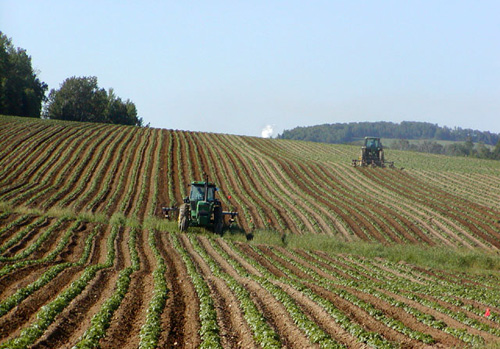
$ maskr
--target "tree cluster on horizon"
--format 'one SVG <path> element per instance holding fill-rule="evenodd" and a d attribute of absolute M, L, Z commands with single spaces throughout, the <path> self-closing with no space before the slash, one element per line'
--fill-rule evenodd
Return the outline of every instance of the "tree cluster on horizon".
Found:
<path fill-rule="evenodd" d="M 137 109 L 134 103 L 128 99 L 124 101 L 114 93 L 112 88 L 107 91 L 98 87 L 97 77 L 70 77 L 63 82 L 58 90 L 52 89 L 47 99 L 46 92 L 49 86 L 39 79 L 36 72 L 32 67 L 31 57 L 27 53 L 25 49 L 13 47 L 12 40 L 0 31 L 0 114 L 25 117 L 57 119 L 87 122 L 95 122 L 130 125 L 143 126 L 143 119 L 137 116 Z"/>
<path fill-rule="evenodd" d="M 424 122 L 405 121 L 398 123 L 381 121 L 379 122 L 357 122 L 328 124 L 305 127 L 297 127 L 291 130 L 286 130 L 277 138 L 284 139 L 292 139 L 326 143 L 341 144 L 353 142 L 367 136 L 396 139 L 421 140 L 440 140 L 464 142 L 470 139 L 472 142 L 477 143 L 481 142 L 487 145 L 496 145 L 500 140 L 500 135 L 486 131 L 481 131 L 469 129 L 463 129 L 459 127 L 451 128 L 446 126 L 442 127 L 432 123 Z"/>

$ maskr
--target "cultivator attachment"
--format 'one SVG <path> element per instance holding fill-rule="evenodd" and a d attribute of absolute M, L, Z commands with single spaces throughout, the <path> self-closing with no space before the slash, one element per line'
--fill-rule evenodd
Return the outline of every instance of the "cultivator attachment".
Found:
<path fill-rule="evenodd" d="M 176 207 L 162 207 L 162 211 L 164 215 L 164 217 L 168 219 L 172 218 L 172 215 L 175 215 L 178 211 L 179 209 Z"/>
<path fill-rule="evenodd" d="M 395 168 L 394 163 L 394 162 L 390 161 L 392 162 L 384 161 L 384 162 L 372 160 L 371 162 L 364 161 L 361 159 L 353 159 L 352 162 L 352 166 L 355 167 L 365 167 L 369 166 L 374 167 L 380 167 L 385 168 L 383 167 Z"/>
<path fill-rule="evenodd" d="M 230 216 L 229 223 L 230 224 L 234 223 L 235 222 L 235 218 L 238 214 L 238 212 L 224 211 L 222 213 L 223 216 Z"/>

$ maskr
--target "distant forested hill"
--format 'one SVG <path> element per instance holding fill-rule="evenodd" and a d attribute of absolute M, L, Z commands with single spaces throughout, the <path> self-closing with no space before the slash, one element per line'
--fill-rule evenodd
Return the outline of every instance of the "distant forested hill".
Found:
<path fill-rule="evenodd" d="M 427 139 L 454 141 L 471 141 L 475 143 L 480 142 L 489 145 L 496 145 L 500 139 L 500 135 L 494 133 L 469 129 L 443 127 L 433 124 L 425 122 L 415 122 L 405 121 L 400 123 L 384 122 L 359 122 L 328 124 L 306 127 L 297 127 L 291 130 L 286 130 L 277 138 L 329 143 L 347 143 L 355 141 L 366 136 L 400 139 L 414 140 L 419 139 Z"/>

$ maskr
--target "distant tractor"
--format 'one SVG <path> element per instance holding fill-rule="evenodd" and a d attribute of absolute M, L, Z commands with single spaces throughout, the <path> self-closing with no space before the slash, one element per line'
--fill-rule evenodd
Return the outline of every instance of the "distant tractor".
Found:
<path fill-rule="evenodd" d="M 361 149 L 361 154 L 359 159 L 353 159 L 351 164 L 355 167 L 360 166 L 364 167 L 366 166 L 379 167 L 383 167 L 388 166 L 392 168 L 394 167 L 394 162 L 386 162 L 384 158 L 384 152 L 382 144 L 380 138 L 376 137 L 365 137 L 364 144 Z"/>
<path fill-rule="evenodd" d="M 170 218 L 170 212 L 178 210 L 178 225 L 180 231 L 185 232 L 189 226 L 205 227 L 210 228 L 218 235 L 222 235 L 225 215 L 231 216 L 229 222 L 233 223 L 238 213 L 236 212 L 223 211 L 221 203 L 215 196 L 217 189 L 215 184 L 208 181 L 208 176 L 206 176 L 205 181 L 195 181 L 190 184 L 190 195 L 184 199 L 184 203 L 178 209 L 175 207 L 162 207 L 165 218 Z"/>

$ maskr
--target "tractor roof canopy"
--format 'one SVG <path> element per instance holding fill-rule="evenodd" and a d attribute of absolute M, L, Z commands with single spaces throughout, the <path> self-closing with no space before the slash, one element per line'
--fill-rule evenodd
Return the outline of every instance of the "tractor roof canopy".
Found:
<path fill-rule="evenodd" d="M 379 137 L 365 137 L 364 143 L 364 147 L 374 149 L 383 147 L 382 146 L 382 145 Z"/>

